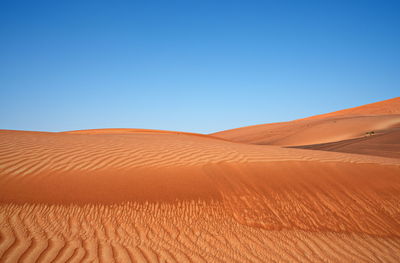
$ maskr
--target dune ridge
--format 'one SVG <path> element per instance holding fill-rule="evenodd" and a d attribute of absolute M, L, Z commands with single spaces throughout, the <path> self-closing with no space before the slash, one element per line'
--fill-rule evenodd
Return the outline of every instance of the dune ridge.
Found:
<path fill-rule="evenodd" d="M 221 140 L 225 140 L 225 139 L 205 134 L 193 133 L 187 132 L 173 131 L 165 130 L 145 129 L 123 128 L 107 128 L 103 129 L 91 129 L 79 130 L 65 131 L 61 133 L 82 134 L 104 135 L 109 134 L 123 134 L 142 133 L 147 134 L 151 133 L 166 134 L 185 135 L 200 136 L 198 137 L 212 138 Z"/>
<path fill-rule="evenodd" d="M 354 115 L 359 116 L 363 115 L 366 116 L 387 115 L 400 114 L 400 97 L 396 97 L 394 98 L 385 100 L 359 106 L 341 110 L 329 113 L 318 115 L 306 118 L 306 119 L 319 118 L 325 118 L 335 116 L 345 116 Z"/>
<path fill-rule="evenodd" d="M 213 136 L 237 142 L 255 144 L 285 146 L 298 146 L 328 143 L 365 137 L 370 132 L 386 132 L 392 129 L 400 126 L 400 97 L 392 99 L 335 112 L 287 122 L 265 124 L 243 127 L 219 132 L 211 134 Z"/>
<path fill-rule="evenodd" d="M 364 154 L 378 156 L 393 158 L 400 158 L 400 130 L 399 126 L 394 128 L 390 129 L 375 133 L 375 134 L 358 138 L 334 142 L 329 143 L 309 145 L 296 146 L 293 148 L 298 148 L 315 150 L 319 150 L 341 152 Z"/>

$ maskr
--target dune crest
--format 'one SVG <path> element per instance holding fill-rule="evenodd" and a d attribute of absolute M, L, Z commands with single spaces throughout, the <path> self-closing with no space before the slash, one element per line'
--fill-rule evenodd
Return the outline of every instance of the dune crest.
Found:
<path fill-rule="evenodd" d="M 400 127 L 394 127 L 394 128 L 381 132 L 371 134 L 358 138 L 328 143 L 308 145 L 304 145 L 295 147 L 295 148 L 299 148 L 315 150 L 319 150 L 341 152 L 364 154 L 378 156 L 393 158 L 400 158 Z"/>
<path fill-rule="evenodd" d="M 335 112 L 287 122 L 276 123 L 257 125 L 228 130 L 210 134 L 213 136 L 237 142 L 266 145 L 291 146 L 298 146 L 328 143 L 353 139 L 364 137 L 372 132 L 376 133 L 385 133 L 390 132 L 400 126 L 400 97 L 393 99 Z M 399 144 L 396 148 L 400 150 Z"/>
<path fill-rule="evenodd" d="M 388 115 L 396 115 L 400 114 L 400 97 L 390 99 L 386 100 L 368 104 L 360 106 L 342 110 L 337 111 L 325 114 L 318 115 L 306 118 L 306 119 L 319 118 L 326 118 L 336 116 L 349 116 L 353 115 L 358 116 L 365 116 Z"/>

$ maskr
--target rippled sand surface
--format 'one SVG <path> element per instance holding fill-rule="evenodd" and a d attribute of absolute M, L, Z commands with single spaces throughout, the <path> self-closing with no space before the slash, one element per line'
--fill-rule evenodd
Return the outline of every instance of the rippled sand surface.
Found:
<path fill-rule="evenodd" d="M 400 159 L 334 152 L 319 151 L 237 143 L 202 135 L 171 132 L 127 129 L 53 133 L 12 131 L 0 130 L 0 262 L 400 262 Z"/>

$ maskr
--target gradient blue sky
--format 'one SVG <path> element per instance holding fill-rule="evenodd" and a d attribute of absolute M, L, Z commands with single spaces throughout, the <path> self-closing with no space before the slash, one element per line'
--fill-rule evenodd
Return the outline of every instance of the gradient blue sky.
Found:
<path fill-rule="evenodd" d="M 49 131 L 113 127 L 163 129 L 207 133 L 242 126 L 289 120 L 342 109 L 391 98 L 400 95 L 400 1 L 250 1 L 207 1 L 203 0 L 167 1 L 36 1 L 0 0 L 0 128 Z"/>

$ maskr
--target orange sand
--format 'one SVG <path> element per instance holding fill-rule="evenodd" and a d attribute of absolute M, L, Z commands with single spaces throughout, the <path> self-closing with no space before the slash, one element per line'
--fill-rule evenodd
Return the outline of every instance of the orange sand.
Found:
<path fill-rule="evenodd" d="M 325 143 L 364 137 L 366 133 L 372 131 L 379 132 L 400 124 L 400 97 L 389 100 L 354 108 L 336 112 L 288 122 L 257 125 L 240 128 L 214 133 L 213 136 L 237 142 L 256 144 L 288 146 L 293 146 L 317 144 Z"/>
<path fill-rule="evenodd" d="M 371 155 L 393 158 L 400 158 L 400 127 L 395 127 L 382 131 L 372 136 L 366 136 L 359 138 L 352 139 L 322 144 L 307 145 L 301 146 L 296 146 L 299 148 L 330 151 L 343 152 L 364 154 Z"/>
<path fill-rule="evenodd" d="M 400 262 L 400 159 L 342 152 L 287 148 L 279 146 L 246 144 L 229 141 L 229 136 L 223 136 L 225 141 L 212 136 L 175 132 L 127 129 L 107 129 L 54 133 L 1 130 L 0 135 L 0 262 Z M 308 133 L 297 135 L 279 137 L 279 131 L 286 132 L 282 126 L 275 131 L 275 142 L 284 142 L 289 145 L 311 141 L 313 135 L 325 132 L 313 141 L 360 137 L 359 142 L 373 144 L 375 150 L 389 141 L 396 141 L 398 114 L 388 115 L 389 108 L 383 103 L 384 115 L 335 117 L 338 136 L 327 131 L 336 127 L 331 117 L 319 118 Z M 362 128 L 381 130 L 381 134 L 364 137 Z M 397 157 L 394 149 L 389 157 Z"/>

